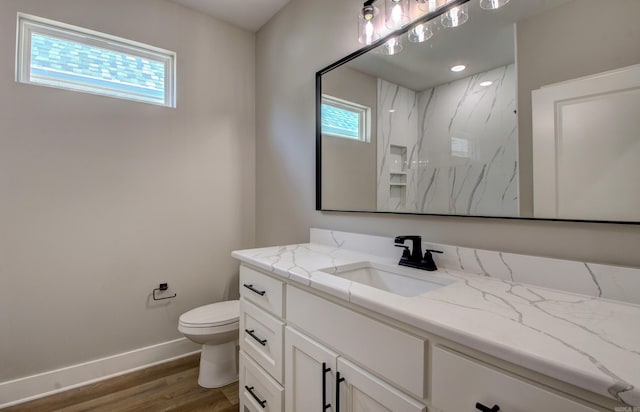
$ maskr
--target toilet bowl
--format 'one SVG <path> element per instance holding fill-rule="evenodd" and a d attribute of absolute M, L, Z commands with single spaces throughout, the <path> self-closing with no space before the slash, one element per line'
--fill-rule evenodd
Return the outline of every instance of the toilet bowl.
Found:
<path fill-rule="evenodd" d="M 239 335 L 239 300 L 234 300 L 205 305 L 189 311 L 180 316 L 178 330 L 186 337 L 195 343 L 202 344 L 202 348 L 198 382 L 200 386 L 207 388 L 215 388 L 227 385 L 238 380 L 238 363 L 237 346 Z"/>

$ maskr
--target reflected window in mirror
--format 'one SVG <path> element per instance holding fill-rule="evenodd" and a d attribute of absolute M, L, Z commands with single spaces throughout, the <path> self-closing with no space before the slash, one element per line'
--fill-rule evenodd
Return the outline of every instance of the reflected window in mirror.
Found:
<path fill-rule="evenodd" d="M 324 95 L 322 99 L 322 135 L 350 139 L 365 142 L 370 142 L 370 133 L 369 129 L 371 108 L 352 102 L 327 95 Z"/>

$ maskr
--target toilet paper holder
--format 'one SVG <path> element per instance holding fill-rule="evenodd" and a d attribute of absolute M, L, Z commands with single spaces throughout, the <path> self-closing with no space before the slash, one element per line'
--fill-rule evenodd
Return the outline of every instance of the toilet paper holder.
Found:
<path fill-rule="evenodd" d="M 161 292 L 168 290 L 168 283 L 161 283 L 158 288 L 153 289 L 152 294 L 153 300 L 156 301 L 170 299 L 174 298 L 178 295 L 175 292 L 172 296 L 168 296 L 159 298 L 156 296 L 156 292 L 160 291 Z"/>

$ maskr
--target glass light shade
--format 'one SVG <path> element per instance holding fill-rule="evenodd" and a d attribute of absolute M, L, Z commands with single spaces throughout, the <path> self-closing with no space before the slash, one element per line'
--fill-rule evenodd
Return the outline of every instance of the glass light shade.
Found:
<path fill-rule="evenodd" d="M 395 30 L 400 28 L 410 22 L 410 11 L 409 0 L 385 0 L 385 7 L 386 25 L 388 29 Z"/>
<path fill-rule="evenodd" d="M 430 39 L 434 34 L 431 28 L 431 22 L 425 22 L 427 23 L 420 24 L 411 29 L 408 33 L 408 37 L 409 41 L 418 43 L 426 41 Z"/>
<path fill-rule="evenodd" d="M 358 40 L 361 44 L 370 45 L 381 37 L 380 29 L 382 25 L 382 17 L 379 9 L 374 6 L 367 6 L 369 7 L 364 7 L 359 15 L 358 22 Z"/>
<path fill-rule="evenodd" d="M 403 48 L 401 38 L 402 37 L 398 36 L 388 40 L 384 44 L 380 46 L 380 50 L 383 55 L 393 55 L 397 54 L 402 51 Z"/>
<path fill-rule="evenodd" d="M 489 10 L 494 10 L 499 8 L 507 4 L 510 0 L 480 0 L 480 6 L 482 9 Z"/>
<path fill-rule="evenodd" d="M 416 0 L 419 9 L 424 12 L 429 13 L 433 12 L 445 2 L 442 0 Z"/>
<path fill-rule="evenodd" d="M 452 8 L 441 16 L 441 22 L 443 26 L 448 28 L 455 27 L 459 26 L 467 22 L 469 18 L 468 13 L 468 6 L 465 2 L 465 4 Z"/>

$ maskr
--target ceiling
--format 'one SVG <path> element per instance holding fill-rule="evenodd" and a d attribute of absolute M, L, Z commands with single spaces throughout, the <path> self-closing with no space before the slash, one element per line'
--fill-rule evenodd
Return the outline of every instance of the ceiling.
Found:
<path fill-rule="evenodd" d="M 265 23 L 291 0 L 170 0 L 174 2 L 204 13 L 237 26 L 254 32 L 261 28 Z"/>

